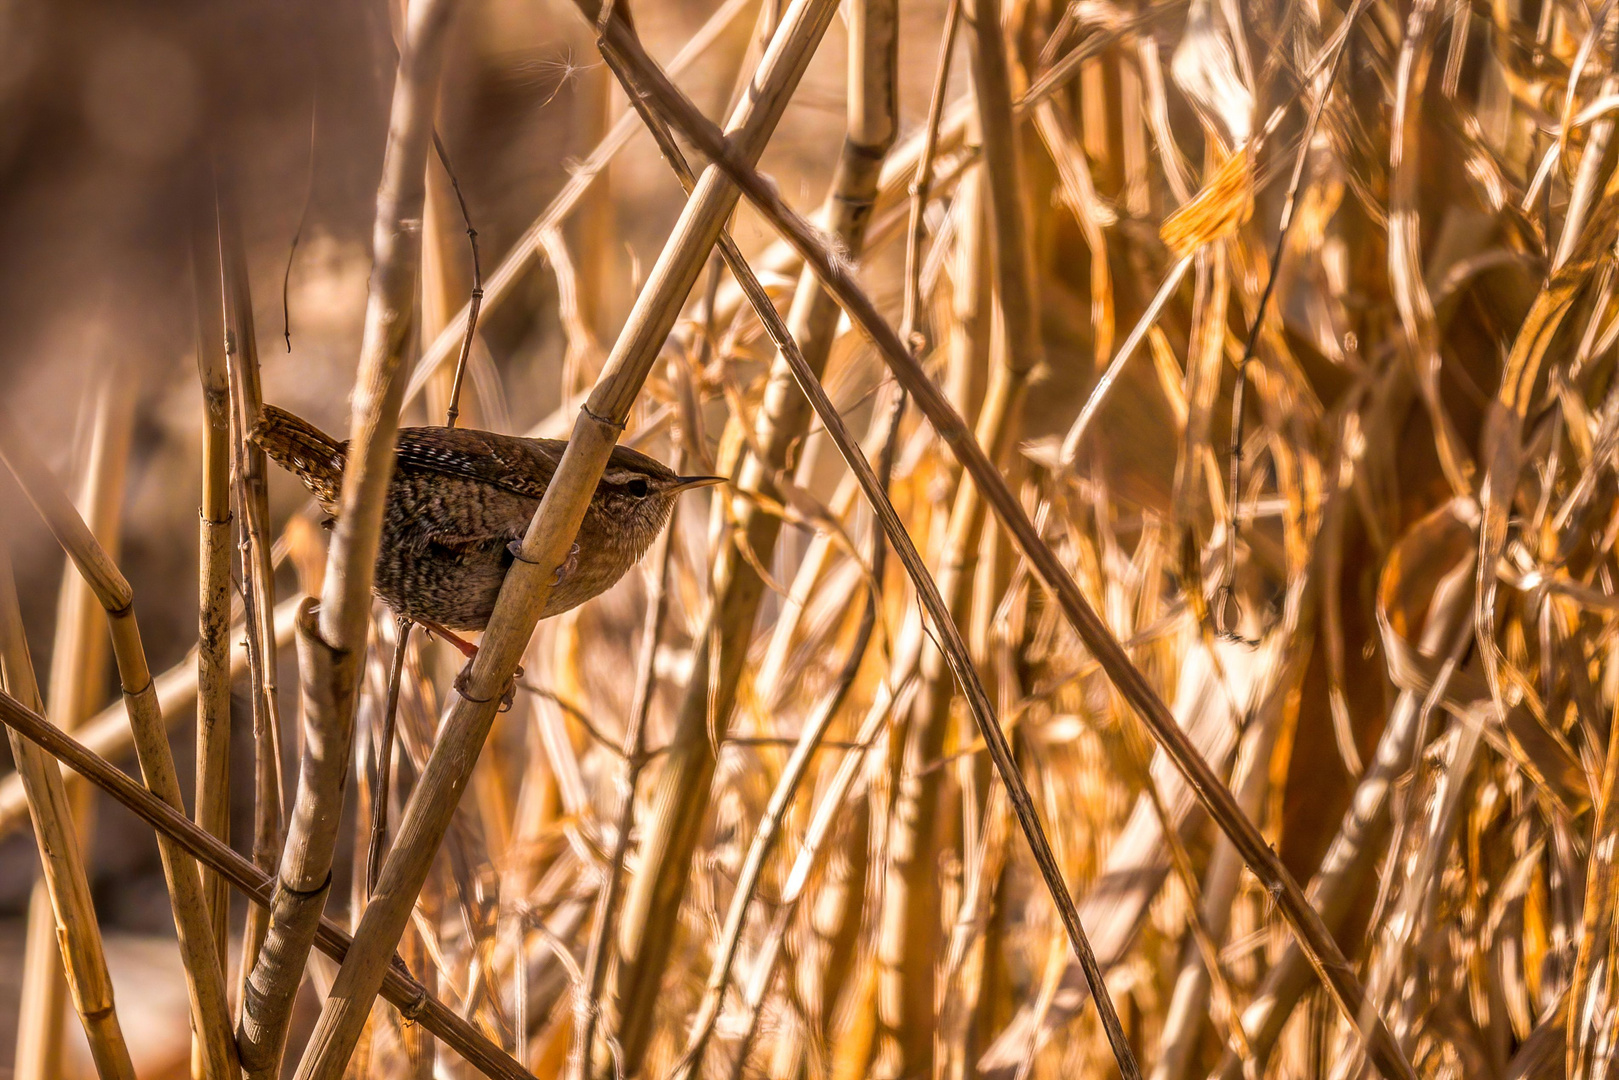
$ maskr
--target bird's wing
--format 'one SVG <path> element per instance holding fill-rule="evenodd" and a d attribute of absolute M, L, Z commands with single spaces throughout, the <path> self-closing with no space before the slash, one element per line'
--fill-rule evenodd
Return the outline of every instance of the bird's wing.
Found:
<path fill-rule="evenodd" d="M 429 489 L 407 483 L 401 487 L 389 515 L 397 515 L 397 521 L 391 531 L 395 541 L 422 555 L 434 547 L 461 552 L 484 548 L 496 541 L 503 544 L 522 537 L 538 506 L 539 499 L 458 475 L 437 473 Z"/>
<path fill-rule="evenodd" d="M 487 484 L 511 493 L 535 499 L 542 497 L 566 444 L 557 440 L 528 439 L 469 429 L 434 427 L 400 429 L 397 445 L 398 460 L 401 468 L 426 470 Z"/>

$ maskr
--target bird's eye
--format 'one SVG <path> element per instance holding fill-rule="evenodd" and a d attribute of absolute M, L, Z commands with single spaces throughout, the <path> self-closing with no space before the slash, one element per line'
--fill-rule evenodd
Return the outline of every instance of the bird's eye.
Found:
<path fill-rule="evenodd" d="M 649 492 L 649 487 L 646 480 L 637 478 L 629 482 L 626 486 L 626 490 L 635 498 L 643 498 L 647 496 Z"/>

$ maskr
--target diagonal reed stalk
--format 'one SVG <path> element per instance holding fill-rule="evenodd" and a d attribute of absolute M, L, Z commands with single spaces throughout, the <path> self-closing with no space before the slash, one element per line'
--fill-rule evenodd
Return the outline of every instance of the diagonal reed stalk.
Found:
<path fill-rule="evenodd" d="M 115 1009 L 114 996 L 70 800 L 57 762 L 40 749 L 8 730 L 13 760 L 26 791 L 63 970 L 68 973 L 66 986 L 83 1027 L 98 1076 L 115 1080 L 134 1080 L 134 1066 Z M 9 553 L 4 543 L 0 543 L 0 687 L 36 711 L 43 711 L 19 609 Z M 56 1031 L 35 1032 L 35 1037 L 56 1040 Z"/>
<path fill-rule="evenodd" d="M 721 233 L 720 250 L 790 368 L 793 377 L 856 478 L 889 543 L 893 545 L 932 623 L 938 640 L 1006 787 L 1045 883 L 1054 900 L 1075 953 L 1084 969 L 1115 1058 L 1125 1080 L 1140 1080 L 1139 1070 L 1075 907 L 1009 743 L 975 669 L 958 626 L 899 515 L 888 498 L 884 481 L 876 475 L 759 283 L 729 235 Z M 690 183 L 690 170 L 664 122 L 645 104 L 648 94 L 638 79 L 648 65 L 634 31 L 618 21 L 606 29 L 619 31 L 614 36 L 635 48 L 640 70 L 630 72 L 617 42 L 598 42 L 604 57 L 611 59 L 619 76 L 635 89 L 632 99 L 644 114 L 684 185 Z"/>
<path fill-rule="evenodd" d="M 129 809 L 155 831 L 216 872 L 257 906 L 271 906 L 276 886 L 273 878 L 205 831 L 187 817 L 7 693 L 0 693 L 0 723 L 60 762 Z M 424 989 L 395 957 L 389 967 L 380 992 L 414 1022 L 422 1024 L 486 1076 L 500 1080 L 533 1080 L 533 1074 L 523 1069 L 468 1021 Z M 352 939 L 332 921 L 323 917 L 315 941 L 324 954 L 341 961 L 352 946 Z"/>
<path fill-rule="evenodd" d="M 908 726 L 900 781 L 889 823 L 889 862 L 879 943 L 879 1042 L 875 1073 L 882 1078 L 932 1072 L 937 1018 L 934 971 L 939 950 L 937 825 L 946 773 L 931 766 L 944 755 L 955 685 L 938 649 L 923 652 L 922 683 Z M 1023 394 L 1030 372 L 1043 361 L 1038 288 L 1023 202 L 1023 171 L 1016 144 L 1010 71 L 998 0 L 969 0 L 962 15 L 972 29 L 970 54 L 989 223 L 991 282 L 998 319 L 991 319 L 991 373 L 974 436 L 993 461 L 1004 462 L 1016 433 Z M 965 625 L 971 610 L 978 551 L 986 517 L 985 502 L 971 481 L 964 478 L 958 484 L 940 557 L 938 589 L 953 622 Z"/>
<path fill-rule="evenodd" d="M 240 1035 L 247 1074 L 255 1080 L 278 1076 L 292 1006 L 331 883 L 331 869 L 349 764 L 357 688 L 371 622 L 371 592 L 385 500 L 394 464 L 394 445 L 404 384 L 401 368 L 409 339 L 421 252 L 420 220 L 425 196 L 425 167 L 436 107 L 444 40 L 453 6 L 446 0 L 425 0 L 410 7 L 394 85 L 389 134 L 373 234 L 374 259 L 337 526 L 332 536 L 321 600 L 305 605 L 297 626 L 306 723 L 300 775 L 278 873 L 278 889 L 263 947 L 244 987 Z"/>
<path fill-rule="evenodd" d="M 479 317 L 486 317 L 512 295 L 526 272 L 545 249 L 545 238 L 556 231 L 586 197 L 593 185 L 641 127 L 632 115 L 621 116 L 587 158 L 572 173 L 567 184 L 527 228 L 488 277 L 479 304 Z M 439 329 L 412 370 L 404 400 L 411 402 L 441 367 L 457 356 L 465 341 L 472 310 L 470 301 Z M 740 17 L 752 9 L 759 0 L 726 0 L 670 61 L 669 73 L 677 78 L 704 57 Z"/>
<path fill-rule="evenodd" d="M 451 699 L 430 758 L 411 795 L 373 898 L 355 932 L 355 947 L 341 969 L 297 1071 L 300 1080 L 337 1080 L 354 1049 L 380 981 L 484 742 L 498 706 L 576 536 L 585 511 L 632 405 L 739 195 L 716 170 L 709 170 L 698 186 L 645 285 L 595 387 L 576 421 L 573 435 L 503 584 L 481 646 Z M 831 0 L 798 0 L 786 12 L 730 125 L 735 147 L 750 161 L 757 160 L 837 7 Z"/>
<path fill-rule="evenodd" d="M 194 651 L 179 663 L 154 678 L 155 692 L 162 721 L 167 728 L 173 728 L 193 717 L 198 684 L 198 666 Z M 75 730 L 75 737 L 99 756 L 117 760 L 133 750 L 133 734 L 122 702 L 104 708 Z M 0 838 L 26 824 L 28 817 L 26 793 L 19 775 L 11 774 L 0 779 Z M 298 599 L 289 599 L 278 606 L 273 613 L 276 640 L 282 645 L 290 643 Z M 247 672 L 245 650 L 232 652 L 229 674 L 233 681 Z M 246 624 L 238 622 L 231 625 L 225 637 L 227 641 L 238 641 L 246 634 Z M 76 773 L 63 778 L 70 793 L 82 789 L 83 781 Z"/>
<path fill-rule="evenodd" d="M 59 932 L 46 881 L 39 879 L 30 898 L 23 957 L 22 1000 L 16 1048 L 16 1071 L 21 1080 L 52 1080 L 63 1071 L 65 1016 L 69 993 L 60 956 Z M 77 452 L 76 499 L 89 528 L 108 548 L 117 549 L 122 533 L 122 499 L 133 425 L 133 404 L 128 395 L 127 372 L 114 363 L 90 389 Z M 69 570 L 60 581 L 46 696 L 49 708 L 68 729 L 79 727 L 104 691 L 107 666 L 107 643 L 100 604 L 83 578 Z M 95 808 L 83 790 L 69 804 L 80 845 L 93 851 Z M 120 715 L 120 723 L 128 729 L 127 717 Z"/>
<path fill-rule="evenodd" d="M 638 1071 L 647 1045 L 710 792 L 719 739 L 729 730 L 736 696 L 766 584 L 755 565 L 770 563 L 783 525 L 780 515 L 763 511 L 751 497 L 735 506 L 734 535 L 715 560 L 707 629 L 675 721 L 671 743 L 652 795 L 652 811 L 640 849 L 641 872 L 629 884 L 618 944 L 618 1040 L 625 1069 Z M 849 6 L 849 113 L 843 145 L 829 195 L 827 228 L 852 259 L 861 253 L 881 165 L 897 129 L 897 10 L 891 0 L 868 0 Z M 721 470 L 734 473 L 738 491 L 780 501 L 777 479 L 789 466 L 789 456 L 807 433 L 814 413 L 793 386 L 789 363 L 779 355 L 772 367 L 746 461 Z M 809 273 L 801 277 L 787 321 L 789 335 L 817 376 L 824 370 L 837 332 L 839 309 Z"/>
<path fill-rule="evenodd" d="M 1018 501 L 953 407 L 920 367 L 854 279 L 851 269 L 834 257 L 814 227 L 784 203 L 779 194 L 647 57 L 627 25 L 615 19 L 607 33 L 670 124 L 724 172 L 816 271 L 850 317 L 872 340 L 882 357 L 981 490 L 1016 545 L 1054 595 L 1061 612 L 1123 697 L 1131 704 L 1199 800 L 1270 893 L 1344 1017 L 1367 1039 L 1373 1065 L 1386 1077 L 1412 1078 L 1412 1068 L 1379 1016 L 1363 1011 L 1364 993 L 1352 969 L 1295 880 L 1175 722 L 1166 705 L 1095 612 L 1053 550 L 1043 542 Z"/>
<path fill-rule="evenodd" d="M 106 612 L 112 635 L 112 646 L 142 772 L 149 787 L 168 804 L 184 814 L 178 779 L 135 616 L 133 590 L 86 526 L 48 469 L 38 458 L 8 410 L 0 406 L 0 454 L 37 510 L 91 587 Z M 205 1074 L 211 1080 L 231 1079 L 238 1067 L 235 1041 L 232 1035 L 220 957 L 216 948 L 197 863 L 172 841 L 160 840 L 160 849 L 190 997 L 193 1027 L 203 1042 Z"/>

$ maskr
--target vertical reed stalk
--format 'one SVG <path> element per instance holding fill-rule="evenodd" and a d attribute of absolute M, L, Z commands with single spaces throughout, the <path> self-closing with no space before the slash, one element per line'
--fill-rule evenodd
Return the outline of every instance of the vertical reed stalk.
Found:
<path fill-rule="evenodd" d="M 356 693 L 371 622 L 371 590 L 404 387 L 401 370 L 417 293 L 426 162 L 436 108 L 445 33 L 452 9 L 447 0 L 423 0 L 410 6 L 396 73 L 388 142 L 373 234 L 374 260 L 338 520 L 332 536 L 321 600 L 306 602 L 299 621 L 298 642 L 305 714 L 305 739 L 298 784 L 278 873 L 279 887 L 264 945 L 244 990 L 241 1035 L 250 1078 L 278 1077 L 291 1009 L 331 883 L 331 871 L 351 750 Z M 348 1049 L 329 1074 L 341 1075 Z M 373 990 L 360 1015 L 368 1014 Z"/>
<path fill-rule="evenodd" d="M 64 981 L 56 921 L 45 880 L 38 881 L 30 903 L 23 978 L 25 1011 L 19 1018 L 17 1062 L 20 1077 L 54 1079 L 64 1067 L 61 1058 L 68 987 Z M 121 373 L 115 365 L 91 392 L 79 450 L 78 499 L 93 531 L 115 549 L 121 533 L 123 491 L 133 411 Z M 51 710 L 66 728 L 80 727 L 105 691 L 107 644 L 97 599 L 77 573 L 66 572 L 60 588 L 48 692 Z M 94 837 L 94 806 L 81 788 L 71 806 L 80 845 L 88 848 Z"/>
<path fill-rule="evenodd" d="M 1378 1015 L 1364 1010 L 1364 993 L 1351 967 L 1294 879 L 1174 719 L 1166 705 L 1083 595 L 1072 575 L 1040 536 L 1022 506 L 958 414 L 884 320 L 847 265 L 835 258 L 823 238 L 726 140 L 721 132 L 653 64 L 622 24 L 615 22 L 615 42 L 633 50 L 629 59 L 647 86 L 647 95 L 680 133 L 710 157 L 812 266 L 849 315 L 873 341 L 883 359 L 969 473 L 1024 556 L 1053 593 L 1064 618 L 1096 658 L 1103 671 L 1140 716 L 1199 801 L 1238 848 L 1250 868 L 1276 898 L 1279 911 L 1291 926 L 1342 1015 L 1367 1038 L 1373 1063 L 1386 1077 L 1412 1077 L 1412 1067 Z"/>
<path fill-rule="evenodd" d="M 0 455 L 90 586 L 107 614 L 112 634 L 112 646 L 142 772 L 149 787 L 168 804 L 184 814 L 178 779 L 134 612 L 134 592 L 30 446 L 7 409 L 0 407 Z M 233 1077 L 238 1066 L 221 968 L 197 865 L 181 847 L 164 838 L 159 844 L 188 987 L 194 1028 L 205 1045 L 206 1077 L 217 1080 Z"/>
<path fill-rule="evenodd" d="M 226 329 L 217 213 L 205 213 L 192 227 L 192 267 L 197 316 L 197 360 L 203 400 L 202 500 L 200 514 L 195 774 L 195 817 L 200 826 L 229 843 L 231 712 L 231 508 L 230 504 L 231 402 L 226 356 Z M 219 956 L 225 957 L 228 947 L 228 886 L 217 874 L 206 870 L 203 875 Z"/>
<path fill-rule="evenodd" d="M 770 562 L 782 526 L 780 515 L 759 511 L 751 500 L 736 504 L 738 538 L 726 544 L 714 566 L 707 648 L 696 651 L 696 662 L 677 716 L 670 750 L 658 775 L 649 827 L 641 848 L 641 872 L 630 883 L 620 935 L 617 989 L 620 1023 L 617 1035 L 626 1069 L 637 1070 L 645 1050 L 708 797 L 715 761 L 711 735 L 726 733 L 765 584 L 752 564 Z M 844 145 L 828 200 L 828 229 L 853 259 L 861 251 L 882 161 L 897 129 L 896 79 L 897 15 L 893 4 L 887 0 L 850 6 L 849 115 Z M 785 358 L 774 362 L 751 444 L 762 449 L 763 458 L 751 454 L 735 471 L 738 489 L 779 501 L 776 479 L 788 465 L 788 453 L 806 434 L 814 412 L 795 387 Z M 810 273 L 801 277 L 788 318 L 788 329 L 813 371 L 823 371 L 837 331 L 839 310 Z"/>
<path fill-rule="evenodd" d="M 114 996 L 69 795 L 56 760 L 8 729 L 11 752 L 27 793 L 61 965 L 67 974 L 66 987 L 81 1021 L 99 1078 L 134 1080 L 134 1068 L 115 1009 Z M 43 710 L 26 642 L 9 553 L 0 541 L 0 681 L 5 691 L 36 712 Z M 56 1031 L 33 1032 L 32 1040 L 61 1046 Z M 40 1059 L 32 1056 L 18 1062 L 17 1076 L 27 1075 Z M 25 1028 L 19 1031 L 19 1051 L 30 1039 Z M 41 1055 L 46 1061 L 59 1056 L 59 1050 Z"/>
<path fill-rule="evenodd" d="M 268 502 L 265 453 L 245 437 L 263 406 L 256 332 L 244 246 L 232 191 L 226 186 L 217 196 L 226 375 L 228 382 L 227 437 L 239 519 L 239 550 L 244 582 L 242 590 L 254 749 L 253 856 L 260 868 L 271 869 L 279 858 L 282 838 L 281 720 L 277 690 L 277 639 L 272 626 L 273 572 L 268 534 Z M 250 906 L 244 928 L 238 979 L 238 1010 L 247 1000 L 247 980 L 256 964 L 269 921 L 262 910 Z M 244 1050 L 245 1061 L 252 1062 L 254 1050 Z"/>
<path fill-rule="evenodd" d="M 412 793 L 372 901 L 355 933 L 355 947 L 340 971 L 298 1071 L 299 1080 L 336 1080 L 354 1045 L 392 949 L 397 942 L 483 744 L 500 701 L 572 545 L 586 509 L 633 404 L 739 195 L 716 169 L 705 173 L 646 283 L 596 385 L 575 424 L 574 433 L 504 583 L 480 648 L 449 705 L 431 756 Z M 837 5 L 829 0 L 797 0 L 786 13 L 730 126 L 730 146 L 749 163 L 761 154 Z M 586 14 L 593 19 L 600 11 L 587 3 Z"/>
<path fill-rule="evenodd" d="M 934 766 L 944 751 L 955 687 L 945 660 L 935 648 L 923 653 L 922 686 L 909 726 L 903 768 L 888 833 L 890 857 L 878 950 L 880 961 L 880 1038 L 875 1073 L 882 1078 L 931 1072 L 936 1028 L 934 971 L 940 931 L 937 867 L 938 823 L 946 771 Z M 1022 198 L 1022 173 L 1012 106 L 1010 70 L 997 0 L 968 0 L 965 16 L 973 30 L 971 55 L 990 221 L 990 250 L 998 334 L 991 342 L 992 370 L 975 437 L 992 461 L 1002 461 L 1015 435 L 1023 391 L 1029 372 L 1043 360 L 1037 283 Z M 978 550 L 986 516 L 986 505 L 971 482 L 963 479 L 956 493 L 938 573 L 939 591 L 957 626 L 965 624 L 971 610 Z"/>

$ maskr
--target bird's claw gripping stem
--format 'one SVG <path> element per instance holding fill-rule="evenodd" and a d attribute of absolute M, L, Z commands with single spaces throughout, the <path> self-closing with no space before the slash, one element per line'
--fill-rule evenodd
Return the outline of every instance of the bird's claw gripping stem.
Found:
<path fill-rule="evenodd" d="M 553 588 L 558 585 L 569 575 L 577 569 L 580 552 L 580 546 L 576 541 L 571 547 L 568 555 L 562 565 L 558 567 L 552 584 Z"/>
<path fill-rule="evenodd" d="M 453 688 L 463 699 L 474 702 L 483 702 L 489 700 L 476 697 L 471 691 L 469 683 L 472 666 L 470 658 L 453 681 Z M 500 696 L 500 712 L 507 712 L 513 707 L 518 680 L 524 673 L 523 667 L 518 666 Z"/>

